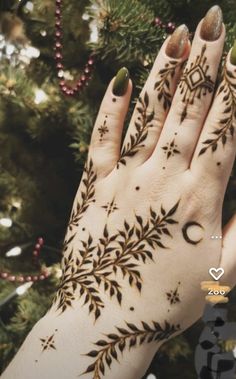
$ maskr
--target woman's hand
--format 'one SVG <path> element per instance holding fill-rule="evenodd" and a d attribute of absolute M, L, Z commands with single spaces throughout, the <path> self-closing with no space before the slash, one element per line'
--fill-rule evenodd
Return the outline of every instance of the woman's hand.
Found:
<path fill-rule="evenodd" d="M 123 126 L 129 103 L 132 87 L 127 70 L 123 67 L 109 85 L 95 123 L 85 170 L 75 199 L 64 246 L 64 254 L 62 262 L 63 276 L 52 307 L 47 316 L 53 320 L 53 327 L 44 323 L 45 332 L 48 336 L 56 330 L 53 347 L 64 352 L 58 362 L 57 378 L 65 378 L 66 371 L 69 379 L 83 373 L 85 378 L 136 379 L 144 373 L 157 347 L 167 339 L 181 332 L 196 321 L 202 313 L 205 294 L 201 291 L 200 282 L 211 279 L 208 272 L 211 267 L 223 267 L 225 271 L 224 281 L 234 286 L 233 273 L 236 267 L 234 253 L 236 222 L 232 220 L 223 239 L 212 239 L 211 236 L 222 236 L 222 205 L 227 184 L 235 157 L 236 67 L 230 61 L 231 52 L 227 58 L 220 84 L 214 93 L 214 89 L 225 37 L 225 30 L 220 9 L 214 6 L 199 24 L 191 48 L 188 39 L 188 29 L 182 25 L 164 43 L 138 100 L 122 146 L 120 146 Z M 78 358 L 68 367 L 71 356 L 70 351 L 72 342 Z M 39 341 L 34 353 L 36 358 L 41 346 Z M 54 348 L 44 354 L 50 357 L 55 353 Z M 68 333 L 69 342 L 65 337 L 60 340 L 60 334 Z M 187 66 L 182 67 L 187 58 Z"/>

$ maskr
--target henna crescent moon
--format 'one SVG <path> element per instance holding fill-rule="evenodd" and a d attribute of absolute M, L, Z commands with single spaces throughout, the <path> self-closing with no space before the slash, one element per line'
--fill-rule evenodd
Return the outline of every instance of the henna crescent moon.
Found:
<path fill-rule="evenodd" d="M 198 223 L 194 221 L 189 221 L 191 222 L 187 222 L 183 227 L 182 230 L 183 236 L 186 242 L 190 243 L 191 244 L 195 245 L 201 242 L 202 240 L 202 238 L 198 240 L 193 240 L 189 237 L 188 233 L 188 229 L 193 226 L 197 226 L 201 228 L 203 230 L 204 228 Z"/>

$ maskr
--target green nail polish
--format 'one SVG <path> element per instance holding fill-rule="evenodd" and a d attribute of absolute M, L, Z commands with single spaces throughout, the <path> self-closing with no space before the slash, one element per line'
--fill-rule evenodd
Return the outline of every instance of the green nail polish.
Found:
<path fill-rule="evenodd" d="M 236 39 L 235 41 L 231 52 L 230 61 L 233 65 L 236 65 Z"/>
<path fill-rule="evenodd" d="M 129 72 L 127 68 L 123 67 L 117 73 L 113 86 L 113 94 L 116 96 L 122 96 L 126 93 L 128 85 L 129 79 Z"/>

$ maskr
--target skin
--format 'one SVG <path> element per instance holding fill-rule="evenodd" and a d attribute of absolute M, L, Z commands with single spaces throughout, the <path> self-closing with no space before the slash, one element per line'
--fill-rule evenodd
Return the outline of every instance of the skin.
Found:
<path fill-rule="evenodd" d="M 125 96 L 116 96 L 112 93 L 113 79 L 109 85 L 101 105 L 93 130 L 86 167 L 76 196 L 66 236 L 62 266 L 64 273 L 61 286 L 49 311 L 34 327 L 20 350 L 3 375 L 1 379 L 31 379 L 34 371 L 34 379 L 44 378 L 71 379 L 83 374 L 85 378 L 133 379 L 142 378 L 156 350 L 166 339 L 183 331 L 195 322 L 202 314 L 205 294 L 200 287 L 201 281 L 212 280 L 207 270 L 212 267 L 224 267 L 224 282 L 231 286 L 235 285 L 235 272 L 236 268 L 235 247 L 236 217 L 232 219 L 223 232 L 223 240 L 212 240 L 211 235 L 222 235 L 222 205 L 227 184 L 235 157 L 235 135 L 228 129 L 226 142 L 219 141 L 216 149 L 208 149 L 200 154 L 205 142 L 216 128 L 222 129 L 224 114 L 229 121 L 231 114 L 230 109 L 225 113 L 227 106 L 224 95 L 230 83 L 223 81 L 224 90 L 213 95 L 206 83 L 215 83 L 225 37 L 225 27 L 216 41 L 205 41 L 200 37 L 201 21 L 197 28 L 192 47 L 188 46 L 183 57 L 176 59 L 170 58 L 164 53 L 169 40 L 164 42 L 148 79 L 140 95 L 122 146 L 121 142 L 122 130 L 133 86 L 130 80 Z M 189 73 L 193 67 L 206 73 L 198 87 L 188 88 Z M 167 75 L 169 85 L 159 86 L 163 68 L 173 67 L 173 75 Z M 228 56 L 225 67 L 232 75 L 231 81 L 236 84 L 236 67 L 231 64 Z M 185 77 L 177 84 L 182 74 L 182 63 L 188 58 Z M 171 105 L 164 102 L 163 90 L 173 99 Z M 150 233 L 148 238 L 142 240 L 142 225 Z M 144 138 L 139 144 L 136 139 L 141 127 Z M 104 123 L 109 130 L 101 136 L 99 129 Z M 170 297 L 175 291 L 179 299 L 171 302 Z M 131 243 L 132 248 L 124 247 L 125 237 Z M 91 294 L 95 294 L 98 299 L 91 300 Z M 111 249 L 104 253 L 104 245 Z M 235 119 L 231 123 L 235 129 Z"/>

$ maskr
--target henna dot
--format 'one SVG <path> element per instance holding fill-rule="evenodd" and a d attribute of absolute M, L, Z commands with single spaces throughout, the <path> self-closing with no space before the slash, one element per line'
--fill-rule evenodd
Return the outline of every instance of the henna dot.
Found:
<path fill-rule="evenodd" d="M 97 200 L 93 199 L 93 203 L 94 202 Z"/>
<path fill-rule="evenodd" d="M 115 102 L 116 102 L 116 98 L 112 98 L 112 101 Z"/>
<path fill-rule="evenodd" d="M 174 135 L 178 135 L 177 131 L 176 133 L 175 131 Z"/>
<path fill-rule="evenodd" d="M 137 186 L 134 188 L 138 191 L 140 188 L 141 187 Z"/>
<path fill-rule="evenodd" d="M 55 332 L 59 331 L 57 330 L 59 329 L 55 329 Z"/>
<path fill-rule="evenodd" d="M 38 361 L 39 360 L 35 360 L 36 364 Z"/>
<path fill-rule="evenodd" d="M 130 311 L 134 311 L 134 307 L 130 307 Z"/>
<path fill-rule="evenodd" d="M 162 167 L 163 170 L 167 169 L 165 168 L 167 167 Z"/>
<path fill-rule="evenodd" d="M 83 226 L 82 231 L 85 231 L 85 227 L 84 228 Z"/>
<path fill-rule="evenodd" d="M 220 166 L 221 164 L 221 162 L 217 162 L 217 166 Z"/>

